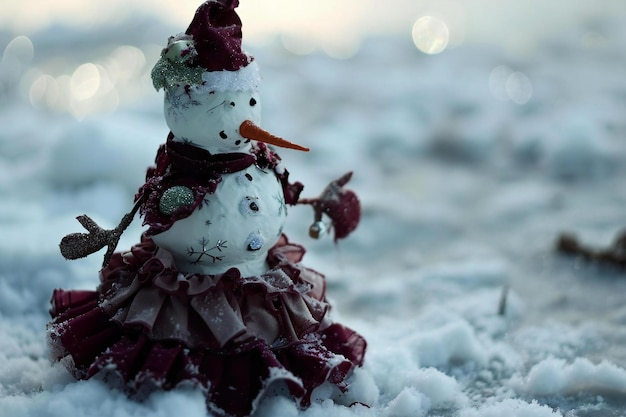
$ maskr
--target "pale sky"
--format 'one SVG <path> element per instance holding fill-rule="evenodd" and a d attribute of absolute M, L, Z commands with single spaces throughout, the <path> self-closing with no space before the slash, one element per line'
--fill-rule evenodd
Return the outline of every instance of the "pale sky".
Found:
<path fill-rule="evenodd" d="M 389 34 L 400 35 L 412 40 L 420 51 L 429 54 L 438 54 L 450 48 L 477 43 L 490 44 L 506 52 L 510 57 L 523 58 L 530 56 L 542 42 L 564 34 L 581 37 L 581 43 L 585 35 L 626 48 L 626 40 L 615 35 L 590 32 L 586 34 L 582 23 L 617 16 L 619 22 L 626 22 L 626 0 L 378 0 L 240 0 L 239 14 L 243 20 L 244 45 L 262 44 L 270 39 L 279 39 L 287 50 L 300 55 L 320 49 L 333 58 L 348 58 L 356 53 L 364 37 Z M 30 63 L 37 48 L 28 36 L 51 24 L 62 24 L 76 27 L 78 34 L 93 28 L 122 23 L 132 29 L 132 23 L 127 17 L 151 15 L 164 22 L 168 29 L 175 28 L 171 35 L 185 30 L 202 0 L 110 0 L 97 2 L 92 0 L 0 0 L 0 30 L 12 32 L 15 37 L 6 46 L 0 45 L 2 56 L 0 71 L 11 71 L 19 81 L 20 88 L 33 104 L 72 114 L 79 119 L 93 113 L 113 110 L 121 103 L 153 90 L 146 64 L 156 60 L 165 39 L 155 39 L 153 45 L 134 45 L 132 39 L 93 62 L 69 63 L 51 58 L 31 68 Z M 524 78 L 521 85 L 530 87 L 530 81 Z M 529 100 L 525 95 L 518 100 Z"/>
<path fill-rule="evenodd" d="M 348 41 L 372 34 L 389 33 L 410 33 L 412 24 L 422 15 L 434 15 L 443 19 L 450 29 L 451 42 L 486 42 L 516 45 L 531 42 L 567 29 L 581 20 L 619 14 L 626 17 L 626 1 L 622 0 L 381 0 L 259 0 L 241 0 L 238 11 L 244 23 L 244 34 L 246 42 L 262 42 L 265 38 L 279 33 L 315 39 L 318 43 L 331 43 L 343 40 Z M 4 1 L 0 3 L 0 27 L 11 30 L 16 34 L 28 34 L 51 22 L 61 22 L 86 28 L 115 21 L 136 10 L 145 10 L 184 30 L 201 0 L 109 0 L 102 2 L 83 0 L 38 0 Z"/>

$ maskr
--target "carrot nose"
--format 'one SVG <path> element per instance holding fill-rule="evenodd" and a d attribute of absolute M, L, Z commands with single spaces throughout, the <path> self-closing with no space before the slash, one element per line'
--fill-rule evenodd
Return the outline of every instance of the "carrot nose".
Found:
<path fill-rule="evenodd" d="M 309 148 L 296 144 L 279 137 L 275 136 L 259 127 L 249 120 L 245 120 L 239 127 L 239 133 L 244 137 L 248 139 L 254 140 L 281 147 L 303 151 L 308 152 Z"/>

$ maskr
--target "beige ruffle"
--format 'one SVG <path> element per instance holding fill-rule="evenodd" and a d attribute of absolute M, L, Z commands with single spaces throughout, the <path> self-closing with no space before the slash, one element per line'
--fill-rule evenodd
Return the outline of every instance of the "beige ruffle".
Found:
<path fill-rule="evenodd" d="M 174 268 L 171 254 L 159 248 L 150 260 L 137 272 L 128 285 L 113 285 L 115 291 L 107 291 L 100 305 L 122 327 L 141 328 L 152 340 L 179 340 L 191 348 L 203 346 L 212 349 L 227 349 L 253 338 L 261 339 L 269 345 L 277 346 L 299 340 L 303 335 L 326 327 L 324 318 L 329 307 L 324 298 L 324 276 L 314 271 L 291 263 L 291 259 L 297 259 L 294 247 L 288 244 L 276 250 L 273 256 L 281 262 L 261 276 L 242 277 L 237 269 L 233 268 L 220 275 L 181 274 Z"/>

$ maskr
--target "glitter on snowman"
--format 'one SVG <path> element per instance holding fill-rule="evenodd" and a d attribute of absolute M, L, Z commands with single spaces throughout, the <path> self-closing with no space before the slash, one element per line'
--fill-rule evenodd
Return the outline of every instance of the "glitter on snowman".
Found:
<path fill-rule="evenodd" d="M 359 333 L 329 319 L 324 275 L 300 264 L 306 249 L 289 241 L 283 232 L 288 205 L 311 205 L 315 216 L 309 234 L 317 239 L 326 229 L 333 229 L 335 240 L 347 237 L 358 225 L 361 207 L 355 193 L 344 188 L 351 172 L 330 183 L 317 198 L 301 199 L 302 183 L 291 183 L 274 146 L 304 151 L 309 149 L 273 135 L 260 128 L 259 70 L 254 59 L 241 50 L 241 22 L 236 12 L 238 0 L 211 0 L 201 4 L 186 32 L 170 38 L 151 74 L 156 88 L 165 90 L 164 115 L 171 134 L 158 150 L 154 166 L 148 169 L 145 182 L 136 195 L 134 206 L 115 229 L 104 230 L 85 214 L 77 218 L 88 232 L 66 235 L 59 247 L 67 259 L 77 259 L 108 246 L 96 291 L 56 289 L 53 294 L 48 336 L 53 360 L 62 362 L 77 379 L 101 378 L 138 399 L 151 392 L 191 384 L 205 391 L 208 410 L 219 415 L 249 416 L 263 397 L 280 393 L 292 397 L 302 409 L 309 406 L 314 389 L 330 385 L 339 395 L 347 391 L 352 370 L 362 365 L 367 343 Z M 138 211 L 147 227 L 139 242 L 126 252 L 115 252 L 117 242 Z"/>

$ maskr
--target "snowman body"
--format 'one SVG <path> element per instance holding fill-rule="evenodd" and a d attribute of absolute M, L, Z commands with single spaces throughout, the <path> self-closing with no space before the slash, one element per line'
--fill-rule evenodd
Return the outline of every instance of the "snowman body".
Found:
<path fill-rule="evenodd" d="M 276 243 L 282 233 L 287 211 L 281 185 L 272 170 L 263 170 L 253 165 L 242 171 L 223 175 L 215 193 L 206 195 L 202 203 L 188 217 L 178 220 L 167 230 L 152 237 L 155 244 L 171 253 L 178 270 L 211 275 L 222 273 L 235 266 L 244 275 L 259 275 L 268 270 L 266 259 L 268 250 Z"/>

